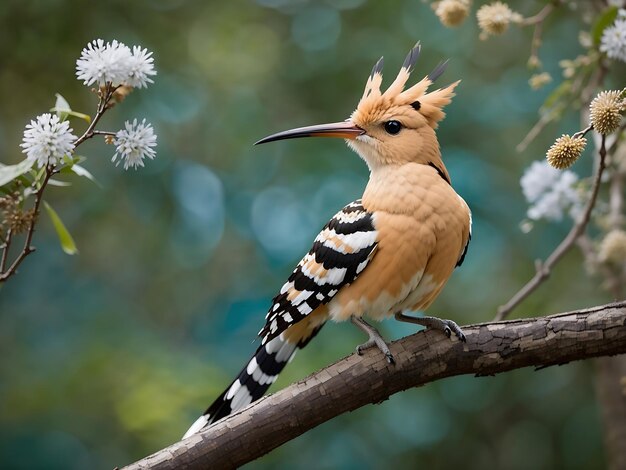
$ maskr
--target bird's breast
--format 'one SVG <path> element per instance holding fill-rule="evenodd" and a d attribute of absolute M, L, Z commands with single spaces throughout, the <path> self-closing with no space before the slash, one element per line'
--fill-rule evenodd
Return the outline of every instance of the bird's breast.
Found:
<path fill-rule="evenodd" d="M 329 317 L 339 321 L 348 319 L 351 315 L 360 316 L 365 315 L 375 319 L 381 319 L 400 311 L 426 308 L 436 298 L 454 269 L 466 241 L 468 231 L 469 213 L 466 205 L 448 184 L 434 171 L 418 169 L 414 172 L 403 172 L 389 173 L 386 178 L 371 180 L 363 197 L 363 206 L 372 213 L 378 242 L 375 254 L 367 267 L 352 284 L 345 286 L 328 305 Z"/>

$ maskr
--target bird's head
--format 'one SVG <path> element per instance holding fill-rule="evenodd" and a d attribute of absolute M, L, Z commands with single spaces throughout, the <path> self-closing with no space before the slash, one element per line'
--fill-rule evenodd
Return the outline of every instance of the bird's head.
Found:
<path fill-rule="evenodd" d="M 440 162 L 439 148 L 435 133 L 438 123 L 445 115 L 442 108 L 451 102 L 458 81 L 446 87 L 427 93 L 428 88 L 445 71 L 446 63 L 442 63 L 415 85 L 405 89 L 406 84 L 420 53 L 420 46 L 418 42 L 409 52 L 398 75 L 386 91 L 381 93 L 383 59 L 378 60 L 367 81 L 363 95 L 356 109 L 347 120 L 336 123 L 304 127 L 277 133 L 260 140 L 257 144 L 278 140 L 302 137 L 335 137 L 344 138 L 350 147 L 356 151 L 366 162 L 371 170 L 387 165 L 395 165 L 413 162 L 434 165 L 445 173 L 445 168 Z"/>

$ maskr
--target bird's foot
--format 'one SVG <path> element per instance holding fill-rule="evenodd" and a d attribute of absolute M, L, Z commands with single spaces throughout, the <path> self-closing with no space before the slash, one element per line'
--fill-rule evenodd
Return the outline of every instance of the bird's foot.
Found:
<path fill-rule="evenodd" d="M 352 323 L 359 327 L 363 331 L 368 334 L 369 338 L 366 342 L 356 347 L 356 351 L 357 355 L 362 355 L 364 350 L 373 347 L 378 347 L 385 356 L 387 361 L 391 364 L 395 363 L 394 358 L 388 346 L 378 331 L 362 319 L 352 316 L 351 319 Z"/>
<path fill-rule="evenodd" d="M 398 312 L 395 316 L 397 320 L 421 325 L 430 328 L 442 331 L 449 339 L 453 333 L 462 342 L 466 342 L 466 337 L 463 331 L 454 321 L 430 316 L 416 317 L 409 316 Z"/>

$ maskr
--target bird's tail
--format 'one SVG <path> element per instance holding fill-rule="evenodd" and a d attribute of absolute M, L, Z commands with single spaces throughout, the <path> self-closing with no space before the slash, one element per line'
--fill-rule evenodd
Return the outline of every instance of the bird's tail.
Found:
<path fill-rule="evenodd" d="M 308 343 L 319 331 L 323 325 L 322 323 L 307 331 L 306 337 L 295 338 L 284 333 L 259 347 L 249 362 L 241 371 L 236 378 L 193 424 L 184 435 L 183 439 L 191 436 L 212 423 L 241 409 L 262 397 L 270 386 L 275 382 L 279 374 L 294 356 L 297 350 L 305 347 Z"/>

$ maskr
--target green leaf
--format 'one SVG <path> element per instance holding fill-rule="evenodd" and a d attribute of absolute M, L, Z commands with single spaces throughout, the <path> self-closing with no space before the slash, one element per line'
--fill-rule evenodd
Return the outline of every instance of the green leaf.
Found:
<path fill-rule="evenodd" d="M 57 114 L 57 116 L 63 121 L 67 119 L 69 113 L 72 111 L 70 106 L 66 99 L 61 95 L 61 94 L 57 93 L 55 94 L 56 98 L 55 107 L 51 109 Z"/>
<path fill-rule="evenodd" d="M 85 120 L 88 124 L 91 123 L 91 118 L 89 115 L 82 113 L 74 111 L 72 111 L 67 114 L 70 116 L 78 118 Z"/>
<path fill-rule="evenodd" d="M 46 170 L 46 167 L 41 167 L 39 171 L 35 174 L 34 179 L 37 186 L 38 188 L 42 183 L 42 179 L 44 174 Z"/>
<path fill-rule="evenodd" d="M 69 104 L 61 94 L 57 93 L 56 95 L 57 99 L 54 107 L 49 111 L 54 112 L 58 115 L 61 120 L 66 120 L 69 116 L 79 118 L 84 120 L 88 123 L 92 122 L 91 121 L 91 116 L 72 110 Z"/>
<path fill-rule="evenodd" d="M 22 175 L 30 170 L 33 165 L 34 161 L 30 160 L 25 160 L 15 165 L 4 165 L 0 164 L 0 187 L 10 182 L 16 178 Z"/>
<path fill-rule="evenodd" d="M 63 156 L 63 162 L 65 165 L 60 170 L 61 173 L 67 174 L 74 173 L 71 169 L 73 165 L 81 163 L 86 160 L 86 157 L 73 155 L 67 155 L 67 154 Z"/>
<path fill-rule="evenodd" d="M 83 156 L 78 155 L 74 155 L 73 158 L 73 163 L 75 164 L 79 164 L 85 161 L 86 161 L 87 158 Z"/>
<path fill-rule="evenodd" d="M 92 122 L 91 121 L 91 117 L 89 115 L 82 113 L 74 111 L 68 111 L 54 107 L 49 110 L 52 112 L 56 112 L 57 114 L 61 113 L 65 114 L 65 117 L 60 117 L 63 121 L 67 116 L 76 117 L 84 120 L 88 123 Z"/>
<path fill-rule="evenodd" d="M 49 179 L 48 182 L 48 184 L 52 186 L 63 187 L 71 186 L 71 184 L 72 183 L 54 179 Z"/>
<path fill-rule="evenodd" d="M 618 6 L 611 6 L 602 12 L 593 25 L 591 31 L 591 35 L 593 40 L 593 44 L 597 46 L 601 43 L 602 35 L 606 27 L 612 25 L 617 17 L 618 13 Z"/>
<path fill-rule="evenodd" d="M 70 167 L 74 164 L 74 161 L 71 155 L 65 154 L 62 158 L 64 164 Z"/>
<path fill-rule="evenodd" d="M 54 209 L 45 201 L 43 201 L 47 212 L 53 224 L 59 238 L 61 246 L 63 250 L 66 254 L 71 255 L 78 253 L 78 250 L 74 241 L 71 235 L 67 229 Z"/>
<path fill-rule="evenodd" d="M 71 172 L 72 170 L 76 175 L 80 176 L 85 177 L 93 182 L 97 185 L 100 186 L 100 185 L 92 174 L 86 169 L 78 164 L 74 164 L 71 168 Z"/>

